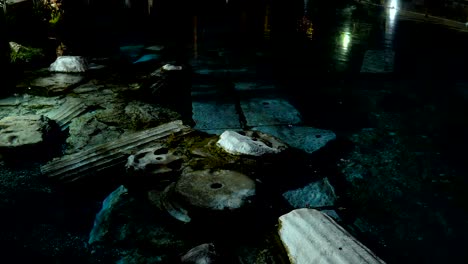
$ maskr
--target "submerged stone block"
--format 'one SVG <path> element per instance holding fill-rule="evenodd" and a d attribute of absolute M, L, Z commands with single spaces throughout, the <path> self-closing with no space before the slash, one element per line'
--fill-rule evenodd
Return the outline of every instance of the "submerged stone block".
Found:
<path fill-rule="evenodd" d="M 368 50 L 365 54 L 361 69 L 361 73 L 392 73 L 394 70 L 394 61 L 395 53 L 391 50 Z"/>
<path fill-rule="evenodd" d="M 33 92 L 49 95 L 54 95 L 62 93 L 77 86 L 85 80 L 84 76 L 72 74 L 62 73 L 56 73 L 46 77 L 40 77 L 31 81 L 30 84 L 30 88 L 35 90 Z"/>
<path fill-rule="evenodd" d="M 283 192 L 283 196 L 293 208 L 298 208 L 322 207 L 324 206 L 333 206 L 337 198 L 333 187 L 330 183 L 326 177 L 318 181 L 313 182 L 303 187 L 294 190 L 290 190 L 284 193 Z"/>
<path fill-rule="evenodd" d="M 298 124 L 302 122 L 301 116 L 298 110 L 287 101 L 283 99 L 271 99 L 254 98 L 250 99 L 241 101 L 241 107 L 245 117 L 247 121 L 247 125 L 253 127 L 258 126 L 275 125 L 279 125 Z"/>
<path fill-rule="evenodd" d="M 148 54 L 141 56 L 139 59 L 132 63 L 134 63 L 135 64 L 148 62 L 153 61 L 158 61 L 160 58 L 161 57 L 157 54 Z"/>
<path fill-rule="evenodd" d="M 205 130 L 209 129 L 210 130 L 220 129 L 224 130 L 229 129 L 237 129 L 241 127 L 234 103 L 232 104 L 221 104 L 206 102 L 192 102 L 193 116 L 195 123 L 195 129 Z"/>
<path fill-rule="evenodd" d="M 253 130 L 255 130 L 270 134 L 283 141 L 292 147 L 294 147 L 303 150 L 308 153 L 312 153 L 322 148 L 329 142 L 336 139 L 335 133 L 329 130 L 319 129 L 311 127 L 301 126 L 264 126 L 262 127 L 254 127 Z"/>
<path fill-rule="evenodd" d="M 110 226 L 112 214 L 123 200 L 125 200 L 127 194 L 128 196 L 128 190 L 124 186 L 120 186 L 106 197 L 102 204 L 102 208 L 101 209 L 96 216 L 93 228 L 90 233 L 88 243 L 91 244 L 98 242 L 103 241 L 105 236 L 110 232 Z"/>
<path fill-rule="evenodd" d="M 135 45 L 131 46 L 123 46 L 119 47 L 120 53 L 120 55 L 124 58 L 131 60 L 135 60 L 140 56 L 144 49 L 144 46 L 142 45 Z"/>

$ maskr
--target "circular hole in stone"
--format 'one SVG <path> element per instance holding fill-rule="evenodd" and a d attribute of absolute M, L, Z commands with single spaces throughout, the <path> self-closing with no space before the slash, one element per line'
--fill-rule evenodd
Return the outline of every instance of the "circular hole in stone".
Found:
<path fill-rule="evenodd" d="M 339 247 L 339 250 L 342 250 L 342 247 Z"/>
<path fill-rule="evenodd" d="M 315 135 L 316 138 L 321 138 L 323 136 L 319 135 Z"/>
<path fill-rule="evenodd" d="M 167 154 L 169 150 L 168 148 L 161 148 L 156 150 L 152 153 L 155 155 Z"/>
<path fill-rule="evenodd" d="M 218 189 L 222 187 L 223 185 L 220 183 L 212 183 L 210 186 L 210 188 L 214 189 Z"/>
<path fill-rule="evenodd" d="M 9 143 L 12 144 L 17 143 L 18 139 L 18 137 L 16 136 L 9 136 L 8 139 Z"/>
<path fill-rule="evenodd" d="M 134 157 L 134 160 L 138 160 L 144 157 L 147 153 L 138 153 L 140 154 L 136 154 Z"/>
<path fill-rule="evenodd" d="M 160 157 L 156 157 L 156 160 L 162 160 L 164 158 Z"/>

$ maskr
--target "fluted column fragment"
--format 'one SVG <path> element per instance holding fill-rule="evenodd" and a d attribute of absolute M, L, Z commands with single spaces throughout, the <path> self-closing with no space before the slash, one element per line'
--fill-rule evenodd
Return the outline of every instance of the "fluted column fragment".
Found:
<path fill-rule="evenodd" d="M 171 135 L 179 136 L 184 135 L 192 131 L 189 127 L 182 124 L 182 121 L 177 120 L 160 126 L 137 132 L 127 135 L 117 140 L 90 147 L 82 151 L 56 159 L 41 167 L 42 174 L 52 179 L 67 182 L 71 182 L 79 180 L 88 175 L 125 164 L 125 163 L 130 152 L 145 148 L 155 144 L 155 141 L 160 140 Z"/>

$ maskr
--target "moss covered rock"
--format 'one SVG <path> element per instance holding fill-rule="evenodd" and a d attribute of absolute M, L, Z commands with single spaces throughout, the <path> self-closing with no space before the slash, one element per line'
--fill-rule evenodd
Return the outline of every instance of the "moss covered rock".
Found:
<path fill-rule="evenodd" d="M 9 42 L 10 50 L 10 59 L 11 63 L 20 64 L 25 64 L 37 61 L 39 61 L 45 58 L 44 52 L 42 49 L 38 48 L 27 47 L 22 45 L 15 42 Z"/>

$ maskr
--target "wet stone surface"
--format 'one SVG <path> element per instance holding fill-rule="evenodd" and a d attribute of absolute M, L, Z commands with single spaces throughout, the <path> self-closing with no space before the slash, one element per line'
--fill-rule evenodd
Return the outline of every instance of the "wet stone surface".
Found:
<path fill-rule="evenodd" d="M 40 70 L 23 73 L 12 95 L 0 101 L 0 117 L 51 114 L 61 110 L 71 96 L 80 100 L 87 106 L 63 126 L 62 150 L 54 154 L 57 158 L 106 142 L 113 142 L 130 132 L 154 127 L 180 118 L 193 119 L 195 129 L 182 137 L 170 135 L 158 143 L 167 153 L 145 147 L 125 155 L 135 155 L 133 170 L 125 170 L 124 164 L 110 173 L 95 172 L 98 176 L 68 185 L 47 181 L 39 171 L 44 162 L 30 161 L 26 164 L 9 163 L 5 155 L 0 162 L 0 206 L 2 210 L 0 240 L 2 256 L 16 263 L 44 262 L 49 263 L 177 263 L 194 258 L 206 260 L 214 258 L 220 263 L 289 263 L 278 236 L 278 218 L 297 208 L 314 207 L 331 216 L 341 226 L 388 263 L 466 263 L 466 252 L 466 154 L 467 142 L 466 65 L 468 38 L 463 27 L 454 31 L 435 18 L 404 12 L 403 5 L 393 8 L 365 3 L 308 2 L 306 10 L 287 4 L 268 7 L 254 4 L 243 12 L 229 2 L 222 8 L 233 12 L 217 17 L 201 13 L 187 31 L 187 43 L 170 44 L 139 43 L 136 38 L 126 44 L 115 43 L 117 58 L 89 58 L 93 66 L 85 75 L 70 75 L 72 80 Z M 230 155 L 215 144 L 226 129 L 241 131 L 257 130 L 274 136 L 291 146 L 286 152 L 269 156 Z M 171 88 L 164 76 L 155 74 L 163 64 L 185 57 L 194 73 L 180 81 L 193 87 Z M 225 186 L 215 171 L 230 171 L 243 176 L 227 183 L 238 183 L 241 178 L 256 188 L 251 202 L 239 203 L 245 192 L 230 191 L 216 196 Z M 109 151 L 106 162 L 87 160 L 97 166 L 112 165 L 122 152 Z M 169 153 L 178 156 L 174 163 L 146 162 L 145 157 L 157 159 Z M 219 205 L 242 205 L 240 210 L 213 210 L 212 199 Z M 206 172 L 208 179 L 194 177 L 199 171 Z M 162 23 L 170 33 L 176 23 Z M 150 32 L 159 30 L 147 23 Z M 184 30 L 172 30 L 183 36 Z M 302 221 L 307 227 L 314 221 Z"/>

